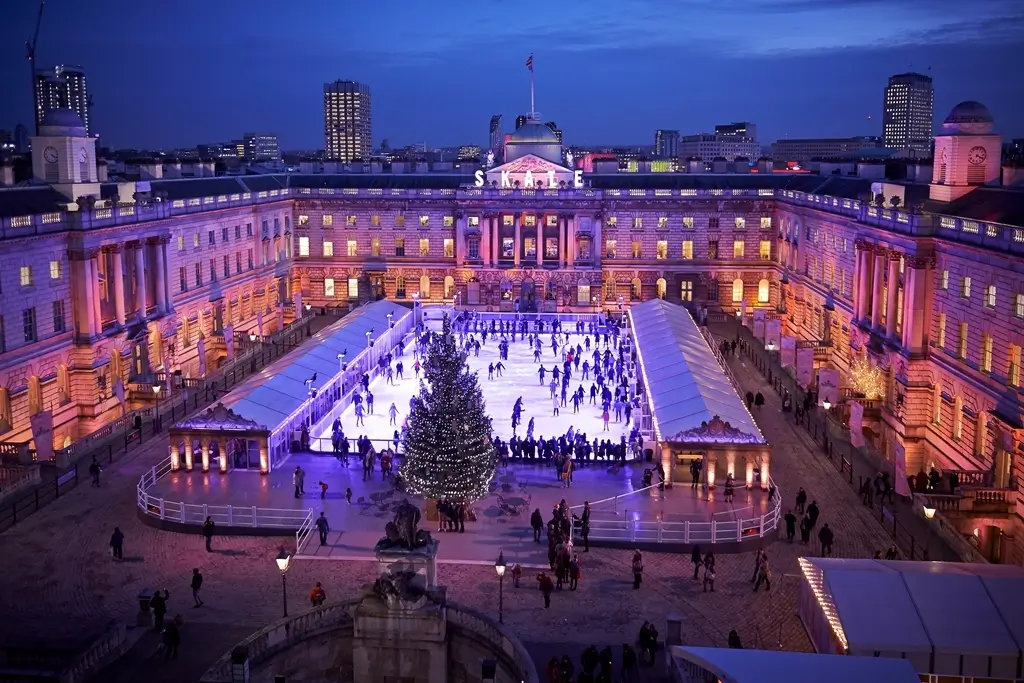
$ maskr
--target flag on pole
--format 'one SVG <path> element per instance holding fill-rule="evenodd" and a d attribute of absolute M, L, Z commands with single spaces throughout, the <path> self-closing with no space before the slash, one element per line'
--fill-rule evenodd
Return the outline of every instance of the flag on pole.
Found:
<path fill-rule="evenodd" d="M 529 71 L 533 72 L 533 65 L 534 63 L 533 54 L 531 54 L 526 61 L 526 66 L 529 70 Z"/>

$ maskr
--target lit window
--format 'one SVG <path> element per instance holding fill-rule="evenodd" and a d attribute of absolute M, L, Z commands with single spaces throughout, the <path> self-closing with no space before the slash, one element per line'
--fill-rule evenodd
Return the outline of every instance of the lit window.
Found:
<path fill-rule="evenodd" d="M 324 283 L 324 293 L 325 297 L 330 298 L 335 297 L 335 282 L 333 278 L 325 278 Z"/>
<path fill-rule="evenodd" d="M 997 300 L 997 293 L 995 285 L 986 285 L 985 292 L 985 303 L 986 307 L 991 308 L 995 308 Z"/>
<path fill-rule="evenodd" d="M 180 233 L 177 237 L 177 245 L 178 251 L 183 251 L 185 248 L 185 243 L 184 234 Z"/>
<path fill-rule="evenodd" d="M 347 287 L 348 291 L 348 299 L 359 299 L 359 282 L 357 278 L 349 278 Z"/>
<path fill-rule="evenodd" d="M 961 321 L 959 325 L 958 352 L 958 356 L 966 361 L 968 352 L 968 337 L 969 327 L 967 321 Z"/>
<path fill-rule="evenodd" d="M 641 217 L 633 217 L 632 224 L 634 229 L 642 229 L 643 225 L 643 221 Z"/>
<path fill-rule="evenodd" d="M 32 270 L 31 266 L 26 265 L 20 267 L 19 275 L 20 285 L 24 287 L 31 286 L 33 283 Z"/>
<path fill-rule="evenodd" d="M 963 403 L 962 398 L 958 396 L 954 399 L 953 414 L 953 438 L 958 441 L 962 439 L 963 425 Z"/>
<path fill-rule="evenodd" d="M 734 222 L 735 229 L 740 230 L 745 230 L 745 217 L 735 217 Z"/>
<path fill-rule="evenodd" d="M 663 230 L 668 228 L 668 216 L 662 216 L 658 218 L 657 229 Z"/>
<path fill-rule="evenodd" d="M 1022 353 L 1021 346 L 1015 345 L 1010 345 L 1009 350 L 1009 366 L 1007 376 L 1009 385 L 1015 387 L 1020 387 L 1021 373 L 1021 363 Z"/>
<path fill-rule="evenodd" d="M 945 269 L 941 271 L 940 278 L 940 289 L 944 290 L 948 290 L 949 284 L 949 271 Z"/>
<path fill-rule="evenodd" d="M 659 240 L 656 244 L 656 259 L 663 260 L 667 258 L 668 249 L 667 245 L 667 241 L 663 240 Z"/>
<path fill-rule="evenodd" d="M 692 229 L 694 226 L 694 218 L 691 216 L 684 216 L 682 220 L 683 227 L 686 229 Z"/>
<path fill-rule="evenodd" d="M 765 230 L 772 228 L 772 221 L 771 217 L 767 216 L 762 216 L 760 219 L 760 229 Z"/>
<path fill-rule="evenodd" d="M 53 280 L 59 280 L 61 277 L 61 265 L 60 261 L 55 260 L 49 262 L 49 266 L 50 278 Z"/>
<path fill-rule="evenodd" d="M 761 240 L 759 243 L 759 256 L 761 260 L 771 260 L 771 250 L 772 242 L 769 240 Z"/>
<path fill-rule="evenodd" d="M 419 239 L 419 253 L 420 257 L 425 257 L 429 256 L 429 239 Z"/>
<path fill-rule="evenodd" d="M 306 236 L 300 236 L 298 239 L 298 247 L 299 245 L 298 254 L 301 257 L 309 257 L 309 238 Z"/>
<path fill-rule="evenodd" d="M 546 222 L 548 227 L 556 227 L 558 223 L 558 215 L 548 215 L 546 218 Z M 471 225 L 475 225 L 475 224 L 471 222 Z M 587 301 L 589 302 L 589 298 Z"/>
<path fill-rule="evenodd" d="M 323 241 L 323 257 L 332 257 L 334 253 L 333 250 L 333 242 L 327 241 Z"/>
<path fill-rule="evenodd" d="M 404 215 L 395 215 L 395 227 L 400 228 L 405 228 L 405 219 Z"/>
<path fill-rule="evenodd" d="M 380 257 L 380 237 L 371 237 L 371 257 Z"/>
<path fill-rule="evenodd" d="M 631 245 L 632 249 L 632 258 L 637 259 L 642 258 L 642 243 L 639 241 L 633 241 Z"/>
<path fill-rule="evenodd" d="M 682 301 L 692 301 L 693 297 L 693 282 L 689 280 L 681 281 L 681 292 L 680 292 Z"/>
<path fill-rule="evenodd" d="M 451 239 L 443 239 L 443 252 L 445 258 L 454 258 L 455 254 L 454 251 L 454 241 Z"/>
<path fill-rule="evenodd" d="M 605 257 L 611 259 L 616 258 L 616 254 L 617 240 L 606 240 L 605 247 Z"/>
<path fill-rule="evenodd" d="M 300 227 L 308 225 L 309 221 L 309 216 L 305 215 L 298 215 L 298 224 Z"/>
<path fill-rule="evenodd" d="M 768 279 L 760 279 L 758 286 L 758 303 L 768 303 L 770 300 L 770 283 Z"/>
<path fill-rule="evenodd" d="M 741 240 L 735 240 L 733 244 L 733 258 L 740 259 L 744 258 L 745 252 L 745 242 Z"/>
<path fill-rule="evenodd" d="M 936 343 L 939 348 L 945 348 L 946 344 L 946 337 L 947 317 L 945 313 L 940 313 L 938 317 L 938 326 Z"/>
<path fill-rule="evenodd" d="M 421 215 L 419 220 L 421 228 L 422 227 L 429 227 L 429 216 L 425 215 Z"/>
<path fill-rule="evenodd" d="M 502 222 L 503 226 L 513 226 L 514 222 L 514 216 L 506 214 L 502 216 Z"/>
<path fill-rule="evenodd" d="M 329 214 L 322 215 L 322 227 L 329 227 L 333 226 L 333 215 Z"/>
<path fill-rule="evenodd" d="M 991 372 L 992 365 L 993 339 L 991 333 L 985 333 L 982 338 L 982 346 L 981 369 L 984 372 Z"/>
<path fill-rule="evenodd" d="M 971 277 L 965 275 L 962 280 L 961 295 L 964 298 L 970 298 L 971 294 Z"/>
<path fill-rule="evenodd" d="M 1016 317 L 1024 318 L 1024 294 L 1016 294 L 1015 297 L 1014 313 Z"/>
<path fill-rule="evenodd" d="M 404 237 L 396 237 L 394 242 L 395 256 L 398 257 L 405 257 L 405 246 Z"/>
<path fill-rule="evenodd" d="M 735 303 L 739 303 L 743 301 L 744 288 L 742 279 L 736 278 L 732 284 L 732 301 Z"/>
<path fill-rule="evenodd" d="M 358 247 L 357 240 L 347 240 L 347 249 L 346 253 L 348 257 L 356 257 L 358 254 Z"/>
<path fill-rule="evenodd" d="M 682 249 L 681 251 L 683 259 L 688 260 L 693 259 L 693 240 L 686 240 L 682 242 Z"/>
<path fill-rule="evenodd" d="M 378 215 L 375 215 L 371 216 L 371 227 L 380 227 L 380 216 Z"/>
<path fill-rule="evenodd" d="M 536 223 L 536 216 L 532 215 L 528 215 L 524 217 L 524 225 L 528 227 L 535 227 Z"/>
<path fill-rule="evenodd" d="M 617 216 L 609 216 L 606 221 L 606 225 L 613 228 L 617 226 Z"/>
<path fill-rule="evenodd" d="M 198 232 L 197 232 L 193 234 L 193 247 L 197 249 L 200 245 L 200 236 Z"/>

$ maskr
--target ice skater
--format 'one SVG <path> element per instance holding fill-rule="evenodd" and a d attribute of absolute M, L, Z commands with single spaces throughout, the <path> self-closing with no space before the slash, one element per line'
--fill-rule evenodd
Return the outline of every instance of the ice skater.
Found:
<path fill-rule="evenodd" d="M 364 409 L 361 403 L 357 403 L 354 410 L 356 417 L 356 427 L 364 426 Z"/>
<path fill-rule="evenodd" d="M 505 367 L 503 363 L 499 361 L 494 367 L 497 375 L 499 378 L 503 376 L 503 371 Z M 506 358 L 507 360 L 507 355 Z"/>
<path fill-rule="evenodd" d="M 389 409 L 390 425 L 396 425 L 397 423 L 398 410 L 394 402 L 392 402 Z"/>

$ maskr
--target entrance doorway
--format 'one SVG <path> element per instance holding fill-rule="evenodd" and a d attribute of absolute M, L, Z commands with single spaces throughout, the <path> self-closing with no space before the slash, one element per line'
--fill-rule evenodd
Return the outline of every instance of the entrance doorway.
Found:
<path fill-rule="evenodd" d="M 520 309 L 523 312 L 535 312 L 537 307 L 536 296 L 536 286 L 534 282 L 531 278 L 526 278 L 521 282 Z"/>

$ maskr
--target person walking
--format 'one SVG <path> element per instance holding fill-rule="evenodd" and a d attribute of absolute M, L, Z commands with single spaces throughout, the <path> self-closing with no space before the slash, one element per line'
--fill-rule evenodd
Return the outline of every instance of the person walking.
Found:
<path fill-rule="evenodd" d="M 537 577 L 538 585 L 539 589 L 542 593 L 544 601 L 545 608 L 550 608 L 550 601 L 551 595 L 554 590 L 554 584 L 550 577 L 545 572 L 541 572 Z"/>
<path fill-rule="evenodd" d="M 828 557 L 832 555 L 832 548 L 834 540 L 834 535 L 828 524 L 826 523 L 819 532 L 818 537 L 821 544 L 822 554 L 823 557 Z"/>
<path fill-rule="evenodd" d="M 766 586 L 766 591 L 770 591 L 772 575 L 767 555 L 762 553 L 759 572 L 754 587 L 754 592 L 757 592 L 763 581 Z"/>
<path fill-rule="evenodd" d="M 167 601 L 169 598 L 169 591 L 165 589 L 162 595 L 158 589 L 149 603 L 154 615 L 154 630 L 159 633 L 164 630 L 164 621 L 167 609 Z"/>
<path fill-rule="evenodd" d="M 201 607 L 204 603 L 201 597 L 201 590 L 203 583 L 203 576 L 198 568 L 194 568 L 190 584 L 192 591 L 194 602 L 194 608 Z"/>
<path fill-rule="evenodd" d="M 704 559 L 703 591 L 706 592 L 710 585 L 710 591 L 714 593 L 715 571 L 715 567 L 716 563 L 715 558 L 712 552 L 708 552 Z"/>
<path fill-rule="evenodd" d="M 703 560 L 699 546 L 695 545 L 691 552 L 691 562 L 694 567 L 693 580 L 698 580 L 699 576 L 699 572 L 703 564 Z"/>
<path fill-rule="evenodd" d="M 176 659 L 178 655 L 178 650 L 180 643 L 180 625 L 179 627 L 180 617 L 176 617 L 169 622 L 163 632 L 162 638 L 165 660 L 168 660 L 172 658 Z"/>
<path fill-rule="evenodd" d="M 123 546 L 125 536 L 117 526 L 115 528 L 109 540 L 110 554 L 114 559 L 121 560 L 123 559 Z"/>
<path fill-rule="evenodd" d="M 88 469 L 91 476 L 91 486 L 96 487 L 100 487 L 100 478 L 101 468 L 95 456 L 94 455 Z"/>
<path fill-rule="evenodd" d="M 752 576 L 751 580 L 751 584 L 756 583 L 760 574 L 761 565 L 765 556 L 763 549 L 759 548 L 756 553 L 755 558 L 755 565 Z"/>
<path fill-rule="evenodd" d="M 321 512 L 315 523 L 317 529 L 319 534 L 320 545 L 322 546 L 326 545 L 329 531 L 330 530 L 328 521 L 325 516 L 324 512 Z"/>
<path fill-rule="evenodd" d="M 590 521 L 591 511 L 589 501 L 585 501 L 583 511 L 580 522 L 580 529 L 584 544 L 584 552 L 589 552 L 589 543 Z"/>
<path fill-rule="evenodd" d="M 205 540 L 205 546 L 206 552 L 212 552 L 212 540 L 215 530 L 215 524 L 210 516 L 207 517 L 203 524 L 201 533 Z"/>
<path fill-rule="evenodd" d="M 793 542 L 795 536 L 796 526 L 796 517 L 790 509 L 784 517 L 786 529 L 786 536 L 789 543 Z"/>
<path fill-rule="evenodd" d="M 579 580 L 581 576 L 580 562 L 578 554 L 574 554 L 568 566 L 569 578 L 569 584 L 570 590 L 577 590 Z"/>
<path fill-rule="evenodd" d="M 796 504 L 795 508 L 797 512 L 802 515 L 804 514 L 807 501 L 807 494 L 803 487 L 800 487 L 797 493 L 796 498 Z"/>
<path fill-rule="evenodd" d="M 537 543 L 541 543 L 541 533 L 544 525 L 542 513 L 540 511 L 537 507 L 531 515 L 531 525 L 533 532 L 534 541 Z"/>
<path fill-rule="evenodd" d="M 631 568 L 633 576 L 633 589 L 638 591 L 642 583 L 643 565 L 642 556 L 639 550 L 635 550 L 632 557 Z"/>

